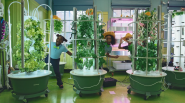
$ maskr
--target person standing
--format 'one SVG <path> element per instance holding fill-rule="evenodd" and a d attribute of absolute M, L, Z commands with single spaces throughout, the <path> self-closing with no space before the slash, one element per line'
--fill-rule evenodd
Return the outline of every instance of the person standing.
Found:
<path fill-rule="evenodd" d="M 63 88 L 63 83 L 61 79 L 61 75 L 59 70 L 60 56 L 62 52 L 66 52 L 67 54 L 71 56 L 72 54 L 71 52 L 67 50 L 67 49 L 63 44 L 62 46 L 63 41 L 67 42 L 67 40 L 61 35 L 57 34 L 57 37 L 56 42 L 51 42 L 51 49 L 50 53 L 51 51 L 50 60 L 52 65 L 55 73 L 56 74 L 57 84 L 59 87 L 59 88 Z M 48 55 L 45 60 L 47 64 L 48 60 Z M 49 44 L 47 46 L 49 49 Z"/>

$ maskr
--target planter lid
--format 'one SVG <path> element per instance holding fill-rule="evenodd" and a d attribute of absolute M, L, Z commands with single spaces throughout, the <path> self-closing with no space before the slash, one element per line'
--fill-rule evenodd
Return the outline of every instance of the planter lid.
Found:
<path fill-rule="evenodd" d="M 11 73 L 9 74 L 8 75 L 9 78 L 19 79 L 23 79 L 36 78 L 46 76 L 51 74 L 53 72 L 46 70 L 38 70 L 30 73 L 22 72 L 23 73 L 20 72 L 16 74 Z"/>
<path fill-rule="evenodd" d="M 72 75 L 79 76 L 97 76 L 104 75 L 108 72 L 104 70 L 99 70 L 99 75 L 97 70 L 92 71 L 88 70 L 84 71 L 79 69 L 75 70 L 70 71 L 71 76 Z"/>
<path fill-rule="evenodd" d="M 183 71 L 174 71 L 174 67 L 162 67 L 163 70 L 176 72 L 183 73 L 185 73 L 185 72 L 184 68 Z"/>
<path fill-rule="evenodd" d="M 127 70 L 126 72 L 131 75 L 139 76 L 144 77 L 163 77 L 167 75 L 166 73 L 162 72 L 162 75 L 159 74 L 154 72 L 155 73 L 149 73 L 147 76 L 146 74 L 142 72 L 140 75 L 140 73 L 136 73 L 132 74 L 132 70 Z"/>
<path fill-rule="evenodd" d="M 65 62 L 60 62 L 60 65 L 65 64 L 67 63 Z"/>

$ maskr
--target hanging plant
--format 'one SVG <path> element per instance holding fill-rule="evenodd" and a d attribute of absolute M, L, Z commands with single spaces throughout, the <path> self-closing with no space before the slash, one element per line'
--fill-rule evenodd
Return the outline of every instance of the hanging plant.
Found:
<path fill-rule="evenodd" d="M 154 10 L 150 12 L 151 11 L 147 10 L 146 11 L 139 14 L 138 17 L 139 21 L 138 28 L 138 37 L 136 38 L 141 39 L 147 39 L 147 35 L 150 39 L 148 42 L 148 57 L 157 57 L 157 39 L 156 41 L 157 35 L 157 22 L 153 22 L 156 20 L 157 20 L 157 13 L 154 11 L 157 9 L 154 9 Z M 147 48 L 147 40 L 140 40 L 138 41 L 140 45 L 138 45 L 137 50 L 137 55 L 135 56 L 140 57 L 146 57 L 147 50 L 146 46 Z M 136 70 L 140 70 L 145 71 L 146 69 L 146 59 L 141 58 L 137 58 L 136 63 Z M 155 70 L 156 70 L 157 59 L 148 59 L 147 57 L 148 61 L 148 71 Z"/>
<path fill-rule="evenodd" d="M 23 69 L 22 66 L 21 61 L 22 63 L 21 56 L 21 24 L 18 24 L 18 29 L 17 42 L 14 48 L 15 48 L 16 52 L 13 56 L 15 60 L 16 61 L 17 61 L 19 69 L 23 72 L 31 72 L 35 71 L 39 69 L 43 69 L 45 67 L 45 63 L 46 62 L 42 61 L 46 56 L 45 51 L 46 47 L 43 40 L 44 40 L 44 35 L 41 28 L 40 27 L 40 22 L 38 22 L 30 18 L 25 21 L 24 29 L 24 38 L 25 36 L 24 45 L 24 64 L 25 62 L 24 67 Z"/>
<path fill-rule="evenodd" d="M 174 10 L 172 14 L 172 18 L 175 18 L 173 17 L 185 14 L 185 12 L 183 11 L 176 12 L 178 11 L 176 10 Z"/>
<path fill-rule="evenodd" d="M 5 39 L 5 29 L 6 25 L 4 19 L 2 22 L 1 30 L 0 28 L 1 33 L 0 38 L 0 42 L 3 41 L 4 37 Z"/>
<path fill-rule="evenodd" d="M 75 62 L 77 63 L 79 69 L 83 69 L 84 65 L 88 70 L 92 65 L 93 67 L 93 61 L 96 57 L 97 59 L 97 55 L 95 55 L 94 50 L 94 41 L 92 40 L 90 40 L 90 49 L 88 44 L 87 41 L 82 40 L 78 40 L 77 43 L 77 52 L 76 54 L 77 58 L 75 58 Z M 77 25 L 77 38 L 80 39 L 94 39 L 94 23 L 91 21 L 88 21 L 84 22 L 78 22 Z M 99 56 L 104 56 L 105 56 L 104 43 L 103 41 L 99 41 Z M 102 35 L 104 32 L 104 30 L 102 30 L 103 26 L 98 24 L 97 25 L 97 32 L 99 39 L 103 39 L 103 35 Z M 85 20 L 93 20 L 93 16 L 84 15 L 80 15 L 80 18 L 79 16 L 78 21 Z M 103 58 L 104 57 L 99 58 L 99 66 L 102 66 L 104 62 L 105 63 L 106 63 L 104 59 Z M 84 63 L 84 61 L 83 61 L 82 57 L 90 57 L 94 58 L 94 59 L 90 59 L 90 60 L 86 58 Z M 68 48 L 72 48 L 73 46 L 72 42 L 68 47 Z"/>
<path fill-rule="evenodd" d="M 54 15 L 53 17 L 54 21 L 54 32 L 57 33 L 61 33 L 62 31 L 63 25 L 60 18 L 58 16 Z M 47 30 L 50 30 L 50 20 L 48 20 L 47 23 Z"/>

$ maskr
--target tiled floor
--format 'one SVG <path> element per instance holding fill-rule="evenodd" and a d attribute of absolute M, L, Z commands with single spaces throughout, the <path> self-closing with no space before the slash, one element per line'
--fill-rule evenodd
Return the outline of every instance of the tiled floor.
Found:
<path fill-rule="evenodd" d="M 56 84 L 56 79 L 54 78 L 50 78 L 49 81 L 48 87 L 50 91 L 48 97 L 44 97 L 44 95 L 36 98 L 30 99 L 28 99 L 28 102 L 31 103 L 185 103 L 185 89 L 179 88 L 168 89 L 168 90 L 162 93 L 160 97 L 155 96 L 149 97 L 149 99 L 148 100 L 144 100 L 142 95 L 135 93 L 131 92 L 131 94 L 127 94 L 127 87 L 129 84 L 130 83 L 126 83 L 122 84 L 118 82 L 116 87 L 112 87 L 104 88 L 104 93 L 103 91 L 101 96 L 97 95 L 99 94 L 82 95 L 82 97 L 80 97 L 73 91 L 73 87 L 72 85 L 64 84 L 64 89 L 59 89 L 57 85 Z M 23 102 L 18 100 L 13 97 L 12 98 L 11 92 L 10 90 L 6 90 L 1 93 L 0 94 L 0 103 L 23 103 Z M 127 74 L 123 72 L 119 72 L 114 74 L 114 78 L 120 81 L 123 81 L 125 78 Z M 62 80 L 66 82 L 74 83 L 73 82 L 73 81 L 67 79 L 70 77 L 69 73 L 65 73 Z M 110 94 L 109 91 L 113 91 L 117 94 Z M 110 77 L 111 75 L 109 72 L 106 76 L 106 77 Z"/>

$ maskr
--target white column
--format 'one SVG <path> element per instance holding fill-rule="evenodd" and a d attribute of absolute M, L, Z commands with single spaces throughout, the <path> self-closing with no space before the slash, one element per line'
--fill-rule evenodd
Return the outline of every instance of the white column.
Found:
<path fill-rule="evenodd" d="M 183 58 L 184 54 L 184 50 L 185 50 L 183 45 L 184 35 L 182 35 L 183 33 L 182 28 L 183 30 L 182 26 L 180 29 L 181 29 L 180 34 L 181 35 L 180 40 L 182 41 L 181 44 L 181 55 L 180 53 L 181 59 L 180 57 L 181 61 L 180 66 L 183 70 L 184 68 L 184 56 Z M 180 21 L 181 27 L 182 25 L 183 27 L 184 22 L 183 24 L 184 20 L 183 21 L 184 17 L 183 19 L 184 15 L 184 14 L 180 16 L 181 23 Z"/>
<path fill-rule="evenodd" d="M 174 42 L 174 56 L 184 56 L 184 50 L 183 43 L 178 42 Z M 175 30 L 175 37 L 176 37 L 175 41 L 177 41 L 184 40 L 181 38 L 185 38 L 184 37 L 182 34 L 180 29 L 182 29 L 180 27 L 176 27 Z M 181 58 L 181 61 L 179 57 L 174 57 L 174 66 L 181 66 L 179 67 L 184 68 L 184 58 Z M 175 16 L 175 26 L 181 26 L 182 24 L 182 17 L 184 16 L 177 16 L 179 15 Z M 180 54 L 180 50 L 181 48 L 181 52 Z"/>

